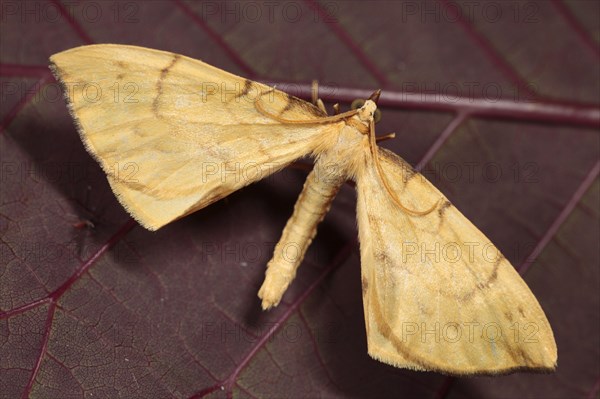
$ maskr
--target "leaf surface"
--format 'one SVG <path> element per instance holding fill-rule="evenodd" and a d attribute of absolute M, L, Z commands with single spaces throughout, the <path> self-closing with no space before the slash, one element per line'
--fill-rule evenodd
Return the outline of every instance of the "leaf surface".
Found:
<path fill-rule="evenodd" d="M 597 1 L 481 2 L 456 2 L 270 2 L 29 2 L 27 11 L 15 2 L 3 3 L 0 57 L 2 93 L 0 151 L 1 162 L 0 223 L 0 398 L 159 397 L 361 397 L 502 398 L 596 397 L 600 388 L 599 263 L 599 67 L 600 13 Z M 313 78 L 332 90 L 321 95 L 347 108 L 345 89 L 384 90 L 379 133 L 397 132 L 396 139 L 382 143 L 415 165 L 423 165 L 423 173 L 502 250 L 521 272 L 545 311 L 556 335 L 560 358 L 556 374 L 540 375 L 523 373 L 498 377 L 459 378 L 395 369 L 368 358 L 361 295 L 354 189 L 346 185 L 338 195 L 289 291 L 278 308 L 263 314 L 256 295 L 273 248 L 292 209 L 307 171 L 292 167 L 153 234 L 134 224 L 114 197 L 100 168 L 83 148 L 58 89 L 46 68 L 49 55 L 80 44 L 105 42 L 134 44 L 182 53 L 255 80 L 293 82 L 304 93 Z M 587 118 L 565 117 L 560 123 L 548 116 L 515 119 L 510 112 L 501 113 L 502 100 L 525 103 L 535 111 L 555 105 L 553 115 L 583 112 Z M 490 105 L 500 116 L 485 118 L 476 116 L 468 106 Z"/>

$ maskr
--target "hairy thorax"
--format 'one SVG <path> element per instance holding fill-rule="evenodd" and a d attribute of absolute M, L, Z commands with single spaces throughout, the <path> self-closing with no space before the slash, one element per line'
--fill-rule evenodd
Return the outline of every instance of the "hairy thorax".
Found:
<path fill-rule="evenodd" d="M 362 121 L 358 114 L 340 123 L 344 125 L 338 129 L 335 135 L 329 135 L 328 140 L 324 140 L 314 153 L 317 157 L 317 161 L 323 169 L 327 170 L 332 177 L 335 175 L 344 180 L 354 180 L 360 166 L 365 164 L 365 156 L 369 150 L 369 130 L 368 121 Z"/>

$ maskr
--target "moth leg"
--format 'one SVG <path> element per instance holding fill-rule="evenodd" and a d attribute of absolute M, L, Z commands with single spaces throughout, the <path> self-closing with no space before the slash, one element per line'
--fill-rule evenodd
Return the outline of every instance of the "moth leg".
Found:
<path fill-rule="evenodd" d="M 318 94 L 318 81 L 313 79 L 311 89 L 312 103 L 315 105 L 327 115 L 327 111 L 325 106 L 323 102 L 319 97 Z"/>
<path fill-rule="evenodd" d="M 301 193 L 295 205 L 293 214 L 286 224 L 281 237 L 274 250 L 273 256 L 267 265 L 265 280 L 257 294 L 262 300 L 262 308 L 265 310 L 278 304 L 286 290 L 294 278 L 298 267 L 303 259 L 307 249 L 316 234 L 317 226 L 322 220 L 329 209 L 332 201 L 345 179 L 326 169 L 325 162 L 318 161 L 314 168 L 308 176 Z"/>
<path fill-rule="evenodd" d="M 380 142 L 386 140 L 395 138 L 395 133 L 391 133 L 381 136 L 376 136 L 376 142 Z"/>
<path fill-rule="evenodd" d="M 317 101 L 317 107 L 320 109 L 327 115 L 327 111 L 325 106 L 322 100 L 319 98 Z"/>

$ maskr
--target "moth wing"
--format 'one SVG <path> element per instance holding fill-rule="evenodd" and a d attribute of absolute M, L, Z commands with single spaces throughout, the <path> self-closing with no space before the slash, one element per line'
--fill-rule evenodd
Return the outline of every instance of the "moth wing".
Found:
<path fill-rule="evenodd" d="M 78 47 L 51 56 L 51 69 L 64 88 L 70 111 L 77 124 L 83 142 L 105 171 L 112 189 L 124 207 L 146 228 L 155 230 L 172 221 L 200 209 L 246 185 L 259 180 L 312 151 L 328 129 L 336 129 L 333 125 L 300 125 L 282 124 L 258 111 L 255 101 L 261 95 L 260 104 L 267 113 L 287 119 L 306 120 L 325 116 L 323 112 L 313 105 L 262 84 L 241 78 L 199 61 L 181 55 L 134 46 L 102 44 Z"/>
<path fill-rule="evenodd" d="M 384 149 L 379 149 L 379 158 L 383 173 L 404 206 L 414 210 L 426 210 L 441 199 L 440 205 L 426 216 L 415 216 L 405 213 L 391 200 L 378 175 L 371 155 L 367 154 L 366 168 L 362 168 L 357 177 L 358 213 L 364 306 L 369 354 L 374 358 L 397 367 L 444 372 L 450 374 L 502 373 L 518 369 L 555 369 L 557 350 L 551 328 L 543 311 L 531 291 L 513 267 L 492 243 L 428 181 L 398 156 Z"/>

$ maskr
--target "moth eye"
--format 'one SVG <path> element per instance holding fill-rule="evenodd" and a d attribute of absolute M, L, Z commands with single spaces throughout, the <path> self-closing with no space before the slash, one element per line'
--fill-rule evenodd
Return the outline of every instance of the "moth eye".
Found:
<path fill-rule="evenodd" d="M 351 109 L 355 110 L 356 109 L 360 108 L 365 104 L 365 100 L 361 99 L 355 99 L 351 104 Z"/>
<path fill-rule="evenodd" d="M 355 99 L 351 104 L 351 109 L 353 110 L 361 108 L 365 103 L 365 100 L 361 99 Z M 377 108 L 373 116 L 375 124 L 376 123 L 378 123 L 381 119 L 382 115 L 380 110 L 381 109 Z"/>
<path fill-rule="evenodd" d="M 376 124 L 381 120 L 382 116 L 382 114 L 379 108 L 378 107 L 375 111 L 374 116 L 374 121 Z"/>

